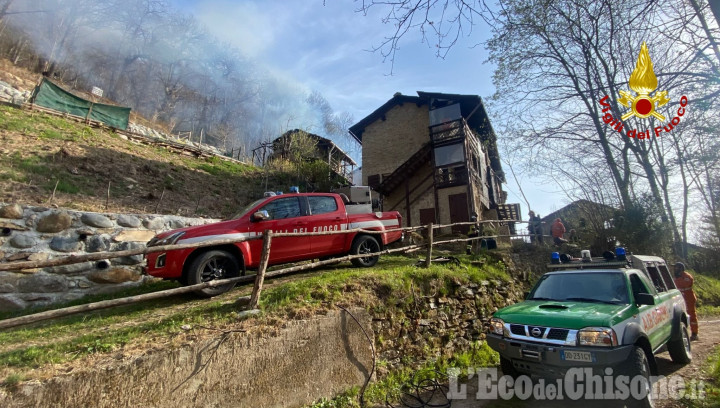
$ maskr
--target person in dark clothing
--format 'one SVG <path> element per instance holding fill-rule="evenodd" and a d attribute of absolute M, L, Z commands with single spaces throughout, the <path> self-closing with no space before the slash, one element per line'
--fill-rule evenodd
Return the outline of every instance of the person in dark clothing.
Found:
<path fill-rule="evenodd" d="M 529 221 L 528 228 L 530 236 L 531 242 L 537 242 L 542 244 L 543 240 L 542 222 L 540 216 L 535 214 L 532 210 L 529 213 Z"/>

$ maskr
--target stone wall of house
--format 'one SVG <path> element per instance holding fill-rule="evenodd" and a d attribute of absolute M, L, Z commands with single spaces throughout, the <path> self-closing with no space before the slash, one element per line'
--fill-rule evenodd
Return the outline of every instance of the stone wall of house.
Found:
<path fill-rule="evenodd" d="M 54 208 L 25 206 L 0 203 L 0 263 L 23 261 L 41 261 L 64 256 L 141 248 L 157 233 L 168 230 L 213 222 L 218 220 L 163 215 L 109 214 L 75 211 Z M 140 284 L 150 278 L 142 274 L 143 256 L 114 258 L 98 262 L 85 262 L 60 266 L 9 271 L 0 271 L 0 311 L 6 311 L 66 302 L 77 299 L 89 294 L 101 294 Z"/>
<path fill-rule="evenodd" d="M 428 132 L 429 116 L 427 104 L 419 107 L 414 103 L 407 103 L 394 107 L 386 113 L 386 120 L 378 120 L 368 126 L 363 133 L 362 153 L 363 161 L 363 183 L 367 185 L 369 176 L 376 174 L 384 174 L 391 173 L 420 149 L 426 143 L 430 141 Z"/>

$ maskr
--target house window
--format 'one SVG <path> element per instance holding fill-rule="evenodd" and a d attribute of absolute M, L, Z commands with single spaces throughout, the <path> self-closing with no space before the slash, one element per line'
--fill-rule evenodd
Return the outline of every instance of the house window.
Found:
<path fill-rule="evenodd" d="M 464 162 L 464 151 L 462 142 L 450 145 L 435 148 L 435 166 L 440 167 L 455 163 L 460 163 Z"/>
<path fill-rule="evenodd" d="M 380 176 L 379 174 L 376 174 L 368 176 L 368 186 L 372 188 L 376 188 L 380 183 Z"/>

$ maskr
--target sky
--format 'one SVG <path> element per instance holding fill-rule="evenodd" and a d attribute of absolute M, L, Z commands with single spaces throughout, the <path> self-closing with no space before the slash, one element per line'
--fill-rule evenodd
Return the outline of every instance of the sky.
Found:
<path fill-rule="evenodd" d="M 495 90 L 491 80 L 494 67 L 484 62 L 488 55 L 481 43 L 489 37 L 488 29 L 481 24 L 475 27 L 471 34 L 462 38 L 443 59 L 436 57 L 434 48 L 422 42 L 419 32 L 411 31 L 402 39 L 393 64 L 371 49 L 380 45 L 384 37 L 392 32 L 393 26 L 381 23 L 386 9 L 377 8 L 366 14 L 356 11 L 363 3 L 350 0 L 170 0 L 183 13 L 192 14 L 215 36 L 238 49 L 273 74 L 310 91 L 319 91 L 328 101 L 335 111 L 351 113 L 356 123 L 390 99 L 397 92 L 413 96 L 418 91 L 479 95 L 487 100 Z M 543 216 L 568 204 L 568 199 L 554 187 L 527 175 L 521 175 L 521 186 L 534 210 Z M 508 194 L 508 203 L 521 203 L 521 212 L 526 219 L 528 209 L 509 171 L 505 168 L 508 181 L 504 187 Z M 497 132 L 498 138 L 511 137 Z M 487 106 L 492 120 L 494 113 Z"/>

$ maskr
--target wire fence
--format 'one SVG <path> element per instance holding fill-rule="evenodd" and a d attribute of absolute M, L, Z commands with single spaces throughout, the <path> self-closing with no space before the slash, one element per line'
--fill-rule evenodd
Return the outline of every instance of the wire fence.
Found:
<path fill-rule="evenodd" d="M 0 271 L 13 271 L 34 268 L 40 268 L 64 265 L 90 261 L 99 261 L 108 259 L 191 248 L 200 248 L 239 243 L 263 239 L 263 245 L 260 264 L 256 275 L 242 276 L 217 280 L 144 294 L 52 310 L 8 319 L 0 320 L 0 329 L 6 329 L 45 320 L 57 318 L 79 313 L 104 309 L 193 292 L 201 289 L 254 281 L 255 283 L 251 297 L 250 308 L 257 308 L 263 284 L 265 278 L 277 277 L 300 271 L 350 260 L 397 253 L 406 253 L 426 249 L 425 267 L 429 267 L 432 262 L 432 251 L 434 246 L 463 242 L 479 242 L 483 240 L 529 236 L 529 234 L 498 234 L 436 241 L 433 234 L 436 229 L 473 225 L 477 228 L 484 224 L 525 223 L 521 221 L 508 221 L 486 220 L 474 222 L 464 222 L 441 225 L 430 224 L 422 226 L 378 230 L 352 229 L 336 231 L 290 233 L 286 232 L 278 233 L 268 230 L 258 236 L 211 240 L 189 244 L 181 244 L 157 246 L 118 251 L 103 252 L 81 255 L 73 255 L 41 261 L 29 261 L 5 263 L 0 264 Z M 402 231 L 410 232 L 420 230 L 427 230 L 424 243 L 407 245 L 399 248 L 387 248 L 373 253 L 350 255 L 292 266 L 267 272 L 273 238 L 284 237 L 305 236 L 309 237 L 342 234 L 360 234 L 379 235 Z"/>

